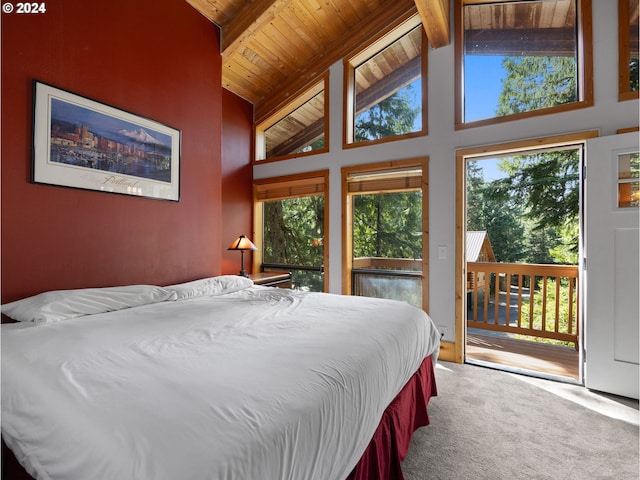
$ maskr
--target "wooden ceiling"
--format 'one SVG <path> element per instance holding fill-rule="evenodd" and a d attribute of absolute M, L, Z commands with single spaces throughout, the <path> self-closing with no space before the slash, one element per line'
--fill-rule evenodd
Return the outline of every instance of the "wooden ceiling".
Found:
<path fill-rule="evenodd" d="M 254 104 L 254 117 L 257 122 L 266 117 L 301 89 L 320 76 L 333 64 L 349 54 L 400 18 L 405 18 L 418 11 L 431 47 L 435 48 L 449 44 L 449 0 L 186 0 L 196 9 L 220 28 L 222 57 L 222 86 Z"/>

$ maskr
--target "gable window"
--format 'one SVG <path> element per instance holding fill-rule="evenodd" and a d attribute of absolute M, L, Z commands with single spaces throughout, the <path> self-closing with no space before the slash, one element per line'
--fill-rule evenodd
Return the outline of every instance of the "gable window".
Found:
<path fill-rule="evenodd" d="M 328 247 L 325 240 L 328 232 L 328 195 L 328 171 L 324 170 L 317 172 L 258 180 L 254 181 L 254 242 L 259 248 L 253 255 L 254 271 L 287 271 L 291 273 L 293 288 L 309 291 L 327 291 L 325 270 L 328 260 Z"/>
<path fill-rule="evenodd" d="M 328 104 L 325 100 L 327 96 L 327 76 L 322 79 L 279 110 L 256 126 L 256 160 L 260 161 L 291 158 L 328 151 Z"/>
<path fill-rule="evenodd" d="M 419 17 L 415 15 L 401 23 L 374 42 L 344 62 L 345 82 L 345 129 L 344 147 L 375 143 L 426 134 L 427 128 L 425 101 L 426 101 L 426 63 L 427 41 Z"/>
<path fill-rule="evenodd" d="M 515 1 L 457 0 L 456 5 L 456 129 L 488 124 L 593 105 L 592 67 L 591 61 L 590 0 L 535 0 Z"/>
<path fill-rule="evenodd" d="M 638 99 L 639 85 L 639 0 L 618 0 L 619 42 L 619 101 Z"/>

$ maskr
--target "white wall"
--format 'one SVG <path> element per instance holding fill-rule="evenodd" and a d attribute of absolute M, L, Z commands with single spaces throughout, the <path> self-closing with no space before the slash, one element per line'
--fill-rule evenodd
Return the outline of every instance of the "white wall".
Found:
<path fill-rule="evenodd" d="M 342 149 L 342 111 L 343 73 L 342 62 L 335 63 L 330 70 L 330 146 L 329 153 L 254 166 L 254 178 L 264 178 L 329 168 L 330 172 L 329 214 L 330 220 L 329 246 L 330 250 L 329 273 L 330 292 L 342 293 L 341 257 L 341 167 L 345 166 L 420 156 L 430 156 L 429 168 L 430 314 L 437 324 L 448 327 L 445 340 L 454 341 L 455 275 L 454 257 L 455 239 L 455 208 L 456 178 L 455 151 L 462 148 L 589 130 L 599 130 L 601 136 L 613 134 L 619 129 L 638 125 L 638 100 L 618 102 L 617 0 L 593 0 L 594 95 L 595 99 L 593 107 L 552 115 L 548 115 L 495 125 L 458 131 L 454 130 L 454 44 L 428 52 L 428 101 L 429 135 L 425 137 L 360 148 Z M 447 246 L 448 257 L 444 260 L 438 260 L 438 246 Z"/>

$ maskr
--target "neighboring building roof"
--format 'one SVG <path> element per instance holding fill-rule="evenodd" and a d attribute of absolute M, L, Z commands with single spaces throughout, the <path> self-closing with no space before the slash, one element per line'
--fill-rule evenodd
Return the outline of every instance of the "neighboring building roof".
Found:
<path fill-rule="evenodd" d="M 467 231 L 466 240 L 466 262 L 477 262 L 484 247 L 487 255 L 487 261 L 495 262 L 495 258 L 488 235 L 486 231 Z"/>

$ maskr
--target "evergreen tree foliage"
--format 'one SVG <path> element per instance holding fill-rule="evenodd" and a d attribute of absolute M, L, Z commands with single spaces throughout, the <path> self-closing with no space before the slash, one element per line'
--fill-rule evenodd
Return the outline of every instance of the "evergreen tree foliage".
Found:
<path fill-rule="evenodd" d="M 422 191 L 416 191 L 406 192 L 371 194 L 355 195 L 353 202 L 353 258 L 362 257 L 422 259 Z"/>
<path fill-rule="evenodd" d="M 373 140 L 408 133 L 414 131 L 414 123 L 421 110 L 420 106 L 412 107 L 416 102 L 415 97 L 415 93 L 412 86 L 408 86 L 398 91 L 392 95 L 382 100 L 367 110 L 357 115 L 355 122 L 355 131 L 354 136 L 356 141 Z"/>
<path fill-rule="evenodd" d="M 536 110 L 577 101 L 578 97 L 576 66 L 575 57 L 521 56 L 508 56 L 503 59 L 503 67 L 507 73 L 502 82 L 502 89 L 496 114 L 500 116 Z"/>

